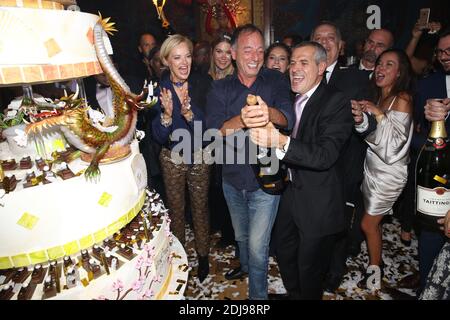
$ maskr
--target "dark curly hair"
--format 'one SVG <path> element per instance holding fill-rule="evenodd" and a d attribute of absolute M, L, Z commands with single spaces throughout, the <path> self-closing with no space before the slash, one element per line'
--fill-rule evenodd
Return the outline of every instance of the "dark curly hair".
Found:
<path fill-rule="evenodd" d="M 285 44 L 281 42 L 275 42 L 268 47 L 265 52 L 264 62 L 267 63 L 267 60 L 270 54 L 273 49 L 278 47 L 281 48 L 286 51 L 287 55 L 288 62 L 289 62 L 291 54 L 291 48 Z"/>
<path fill-rule="evenodd" d="M 390 96 L 395 96 L 403 92 L 412 95 L 414 88 L 414 75 L 409 57 L 407 55 L 403 50 L 397 49 L 388 49 L 381 54 L 376 61 L 376 66 L 378 65 L 381 59 L 384 55 L 389 53 L 393 53 L 397 56 L 399 64 L 399 72 L 400 74 L 397 80 L 396 80 L 390 93 Z M 381 95 L 381 91 L 376 85 L 376 78 L 375 74 L 372 78 L 372 82 L 373 86 L 377 88 L 376 91 L 375 102 L 379 99 Z"/>

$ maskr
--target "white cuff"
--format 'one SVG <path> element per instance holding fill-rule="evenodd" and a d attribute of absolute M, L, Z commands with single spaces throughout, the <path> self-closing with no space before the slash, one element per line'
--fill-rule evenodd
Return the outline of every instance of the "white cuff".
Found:
<path fill-rule="evenodd" d="M 366 113 L 363 113 L 363 122 L 359 124 L 355 124 L 355 128 L 358 133 L 362 133 L 366 131 L 368 129 L 369 125 L 368 117 Z"/>
<path fill-rule="evenodd" d="M 286 153 L 289 147 L 291 140 L 289 136 L 288 139 L 285 145 L 284 146 L 284 150 L 276 148 L 275 151 L 276 155 L 279 160 L 282 160 L 285 156 Z M 286 151 L 284 151 L 285 149 Z"/>

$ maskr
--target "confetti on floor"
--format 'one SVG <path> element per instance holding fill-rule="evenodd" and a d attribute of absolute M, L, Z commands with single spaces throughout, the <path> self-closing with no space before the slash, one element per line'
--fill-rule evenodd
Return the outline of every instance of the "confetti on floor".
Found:
<path fill-rule="evenodd" d="M 407 276 L 418 272 L 417 247 L 417 240 L 414 234 L 411 245 L 406 248 L 400 241 L 400 223 L 394 218 L 383 224 L 383 260 L 385 264 L 385 272 L 381 290 L 374 292 L 360 289 L 355 285 L 362 277 L 362 272 L 367 267 L 368 259 L 366 246 L 364 241 L 360 254 L 356 257 L 348 257 L 347 262 L 348 271 L 342 283 L 335 293 L 325 293 L 323 299 L 328 300 L 410 300 L 415 299 L 416 294 L 413 289 L 398 288 L 398 281 Z M 197 259 L 194 244 L 193 234 L 187 225 L 187 233 L 188 241 L 186 245 L 189 263 L 191 270 L 185 295 L 187 300 L 247 300 L 247 279 L 228 281 L 223 277 L 225 273 L 239 265 L 239 260 L 235 258 L 234 247 L 220 248 L 215 245 L 220 240 L 220 234 L 216 233 L 211 236 L 210 270 L 208 277 L 201 284 L 196 277 Z M 286 293 L 280 276 L 275 258 L 270 257 L 268 282 L 269 293 Z"/>

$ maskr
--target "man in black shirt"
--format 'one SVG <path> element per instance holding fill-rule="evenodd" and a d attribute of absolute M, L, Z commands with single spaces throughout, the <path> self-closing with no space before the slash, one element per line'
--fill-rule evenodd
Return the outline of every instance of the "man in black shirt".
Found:
<path fill-rule="evenodd" d="M 283 128 L 292 128 L 293 118 L 288 81 L 282 74 L 276 71 L 262 68 L 264 60 L 264 48 L 262 32 L 253 25 L 245 25 L 236 29 L 232 38 L 232 57 L 236 61 L 237 69 L 236 73 L 213 83 L 207 99 L 206 116 L 207 127 L 221 130 L 221 135 L 233 138 L 227 139 L 227 153 L 233 155 L 233 159 L 245 156 L 244 164 L 238 164 L 226 161 L 222 170 L 224 195 L 229 208 L 235 234 L 235 238 L 239 246 L 241 267 L 230 271 L 224 276 L 229 280 L 249 275 L 249 299 L 268 299 L 267 288 L 268 256 L 270 235 L 277 211 L 280 196 L 267 194 L 261 189 L 249 160 L 249 140 L 245 129 L 265 126 L 270 121 Z M 250 94 L 258 96 L 258 105 L 247 105 L 247 97 Z M 230 146 L 228 142 L 235 138 L 246 143 L 241 146 Z"/>

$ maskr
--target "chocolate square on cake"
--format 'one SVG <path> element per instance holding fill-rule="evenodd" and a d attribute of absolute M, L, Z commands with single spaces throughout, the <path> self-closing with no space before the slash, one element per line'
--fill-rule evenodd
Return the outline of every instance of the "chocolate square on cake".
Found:
<path fill-rule="evenodd" d="M 104 251 L 100 246 L 96 245 L 95 244 L 92 250 L 92 256 L 94 256 L 97 260 L 102 261 L 102 259 L 101 255 Z"/>
<path fill-rule="evenodd" d="M 5 171 L 11 170 L 15 170 L 17 168 L 17 164 L 15 160 L 16 159 L 10 159 L 8 160 L 4 160 L 1 162 L 2 168 Z"/>
<path fill-rule="evenodd" d="M 17 185 L 17 181 L 15 175 L 11 175 L 13 176 L 8 176 L 4 177 L 2 182 L 0 184 L 2 189 L 4 189 L 6 193 L 8 193 L 14 191 Z"/>
<path fill-rule="evenodd" d="M 22 268 L 18 269 L 12 278 L 12 281 L 15 283 L 22 283 L 27 279 L 31 272 L 29 272 L 27 268 Z"/>
<path fill-rule="evenodd" d="M 37 286 L 36 285 L 36 284 L 31 283 L 29 284 L 24 284 L 20 290 L 18 296 L 18 300 L 31 300 Z"/>
<path fill-rule="evenodd" d="M 89 265 L 89 269 L 92 273 L 94 278 L 95 279 L 101 276 L 101 270 L 100 266 L 94 259 L 90 259 L 88 263 Z"/>
<path fill-rule="evenodd" d="M 32 165 L 31 157 L 29 156 L 27 157 L 23 157 L 20 161 L 20 169 L 31 169 L 33 164 Z"/>
<path fill-rule="evenodd" d="M 10 300 L 14 295 L 13 289 L 13 285 L 10 284 L 6 286 L 1 290 L 0 291 L 0 300 Z"/>
<path fill-rule="evenodd" d="M 64 181 L 65 180 L 75 177 L 75 175 L 70 169 L 66 168 L 57 172 L 57 175 L 61 177 Z"/>
<path fill-rule="evenodd" d="M 130 247 L 124 244 L 122 244 L 119 248 L 117 252 L 119 254 L 123 257 L 127 259 L 127 260 L 131 260 L 135 256 L 133 253 L 133 249 Z"/>
<path fill-rule="evenodd" d="M 104 246 L 110 248 L 108 249 L 112 249 L 116 247 L 116 241 L 113 240 L 113 239 L 109 239 L 104 241 Z"/>
<path fill-rule="evenodd" d="M 56 286 L 54 282 L 52 281 L 51 277 L 48 276 L 45 281 L 44 283 L 43 294 L 42 299 L 48 299 L 52 297 L 56 296 L 57 292 Z"/>
<path fill-rule="evenodd" d="M 47 271 L 47 269 L 42 267 L 42 265 L 41 264 L 37 264 L 34 268 L 34 269 L 31 276 L 31 283 L 34 284 L 38 284 L 42 283 L 46 275 Z"/>
<path fill-rule="evenodd" d="M 11 280 L 15 273 L 16 273 L 17 269 L 6 269 L 4 270 L 0 270 L 0 285 L 5 284 L 6 284 Z"/>

